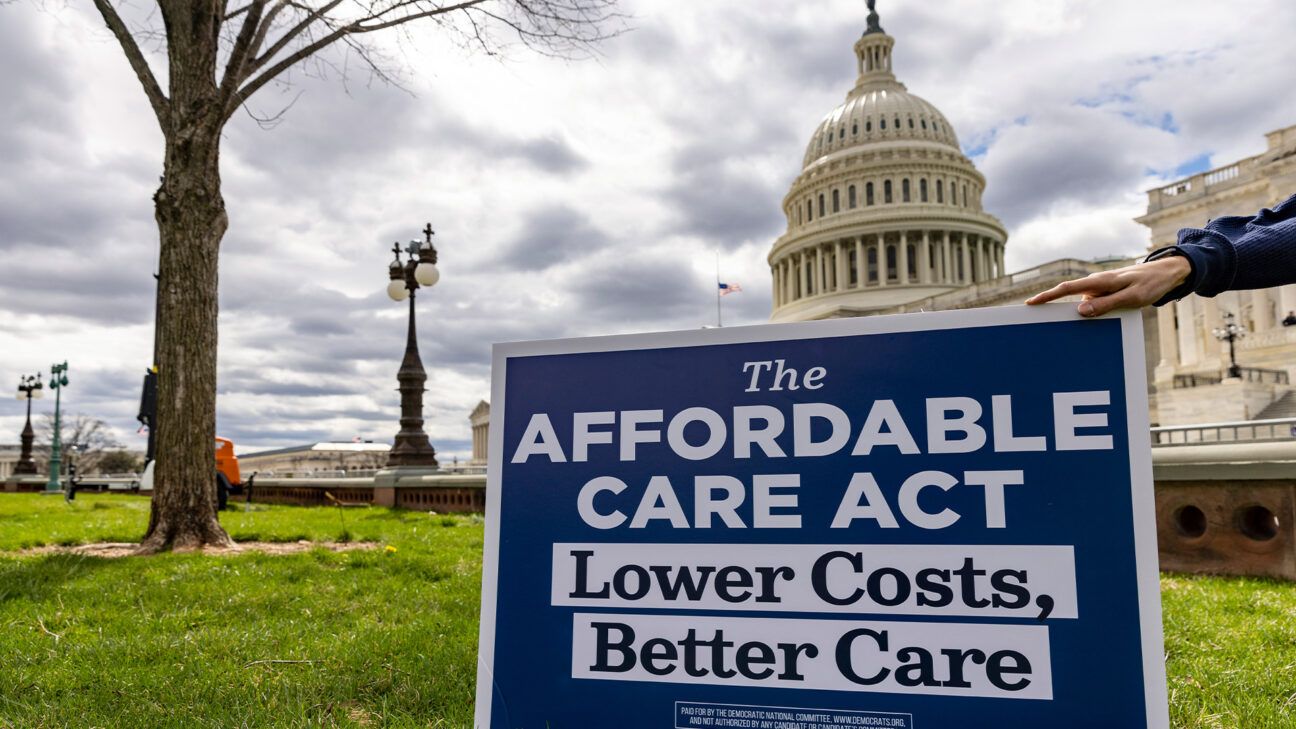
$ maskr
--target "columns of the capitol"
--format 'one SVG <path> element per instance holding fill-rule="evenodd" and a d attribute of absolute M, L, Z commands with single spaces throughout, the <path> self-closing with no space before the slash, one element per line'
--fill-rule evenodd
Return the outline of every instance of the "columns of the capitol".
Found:
<path fill-rule="evenodd" d="M 867 284 L 867 267 L 866 258 L 863 248 L 863 240 L 862 236 L 856 236 L 854 242 L 856 255 L 855 259 L 856 263 L 856 274 L 857 284 L 859 288 L 864 288 Z"/>
<path fill-rule="evenodd" d="M 941 231 L 941 283 L 949 284 L 954 282 L 954 275 L 950 268 L 950 231 Z"/>
<path fill-rule="evenodd" d="M 1197 364 L 1201 359 L 1201 353 L 1198 345 L 1195 307 L 1196 297 L 1190 296 L 1175 302 L 1176 318 L 1180 325 L 1178 330 L 1179 336 L 1179 342 L 1180 362 L 1186 365 Z"/>
<path fill-rule="evenodd" d="M 877 255 L 878 284 L 881 288 L 887 286 L 887 271 L 886 248 L 883 234 L 879 233 L 875 244 Z"/>
<path fill-rule="evenodd" d="M 1175 305 L 1167 304 L 1157 308 L 1157 318 L 1160 354 L 1161 358 L 1154 371 L 1154 378 L 1157 383 L 1171 383 L 1179 363 L 1178 332 L 1175 325 Z"/>
<path fill-rule="evenodd" d="M 1256 331 L 1263 331 L 1271 329 L 1275 324 L 1270 296 L 1268 289 L 1256 289 L 1251 291 L 1252 305 L 1252 318 L 1255 324 Z"/>
<path fill-rule="evenodd" d="M 932 258 L 930 254 L 929 242 L 929 232 L 925 228 L 922 232 L 922 239 L 919 257 L 919 277 L 920 283 L 927 284 L 931 282 L 931 264 Z"/>
<path fill-rule="evenodd" d="M 1279 287 L 1279 317 L 1286 317 L 1289 312 L 1296 312 L 1296 283 Z"/>
<path fill-rule="evenodd" d="M 960 283 L 965 285 L 971 283 L 972 274 L 971 267 L 971 258 L 967 233 L 963 233 L 960 247 L 961 253 L 962 267 Z"/>
<path fill-rule="evenodd" d="M 1222 349 L 1219 342 L 1211 333 L 1222 324 L 1217 299 L 1213 297 L 1198 297 L 1197 303 L 1202 307 L 1203 315 L 1203 328 L 1208 335 L 1205 339 L 1205 346 L 1207 357 L 1213 361 L 1220 357 Z"/>
<path fill-rule="evenodd" d="M 823 293 L 824 285 L 822 250 L 817 244 L 812 248 L 813 262 L 813 269 L 812 269 L 814 285 L 812 295 L 817 295 Z"/>
<path fill-rule="evenodd" d="M 907 235 L 907 231 L 900 231 L 899 238 L 898 261 L 897 266 L 898 282 L 902 285 L 910 284 L 909 273 L 909 261 Z"/>
<path fill-rule="evenodd" d="M 840 292 L 846 290 L 849 281 L 849 277 L 846 266 L 848 258 L 845 249 L 845 243 L 839 240 L 834 243 L 836 267 L 836 290 Z"/>

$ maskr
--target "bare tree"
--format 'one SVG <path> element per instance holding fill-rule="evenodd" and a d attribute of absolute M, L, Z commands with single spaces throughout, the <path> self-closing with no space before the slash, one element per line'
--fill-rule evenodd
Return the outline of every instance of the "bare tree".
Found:
<path fill-rule="evenodd" d="M 143 457 L 140 453 L 123 450 L 112 450 L 105 453 L 100 457 L 95 465 L 96 472 L 103 475 L 116 474 L 131 474 L 138 473 L 143 464 Z"/>
<path fill-rule="evenodd" d="M 621 16 L 615 12 L 615 0 L 463 0 L 455 3 L 418 0 L 156 0 L 162 29 L 130 28 L 112 0 L 93 0 L 142 86 L 163 133 L 165 150 L 161 183 L 153 198 L 160 237 L 158 336 L 157 460 L 150 522 L 140 552 L 231 543 L 217 518 L 213 457 L 216 387 L 218 253 L 228 222 L 221 190 L 219 157 L 223 126 L 256 92 L 288 70 L 333 47 L 356 56 L 382 79 L 389 77 L 374 48 L 365 43 L 373 34 L 422 21 L 482 52 L 495 55 L 503 47 L 496 37 L 501 33 L 540 53 L 568 57 L 584 55 L 598 42 L 621 30 Z M 167 90 L 163 90 L 140 43 L 165 46 Z"/>
<path fill-rule="evenodd" d="M 121 449 L 123 445 L 116 440 L 103 420 L 80 414 L 62 417 L 59 424 L 61 449 L 63 454 L 61 465 L 65 474 L 69 465 L 75 461 L 79 473 L 85 474 L 94 471 L 107 451 Z M 36 450 L 45 458 L 49 458 L 51 441 L 54 428 L 54 416 L 46 413 L 36 427 Z"/>

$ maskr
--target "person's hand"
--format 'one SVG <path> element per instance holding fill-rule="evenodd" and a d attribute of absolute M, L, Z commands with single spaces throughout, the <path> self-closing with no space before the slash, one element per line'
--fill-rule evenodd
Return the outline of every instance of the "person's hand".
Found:
<path fill-rule="evenodd" d="M 1152 304 L 1183 283 L 1191 273 L 1191 265 L 1186 257 L 1174 255 L 1117 269 L 1091 274 L 1083 278 L 1064 282 L 1027 300 L 1026 304 L 1033 305 L 1045 303 L 1070 295 L 1082 295 L 1082 301 L 1076 308 L 1080 315 L 1088 317 L 1100 316 L 1116 309 L 1135 309 Z"/>

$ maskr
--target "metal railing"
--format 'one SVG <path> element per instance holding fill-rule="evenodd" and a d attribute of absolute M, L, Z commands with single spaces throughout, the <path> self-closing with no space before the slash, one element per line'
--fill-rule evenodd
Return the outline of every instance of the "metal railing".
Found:
<path fill-rule="evenodd" d="M 1218 373 L 1194 373 L 1190 374 L 1175 374 L 1173 384 L 1174 389 L 1183 389 L 1220 384 L 1222 381 L 1222 374 Z"/>
<path fill-rule="evenodd" d="M 1255 383 L 1286 385 L 1291 383 L 1287 371 L 1248 367 L 1240 367 L 1240 377 L 1243 381 Z M 1174 375 L 1173 388 L 1182 389 L 1220 384 L 1226 376 L 1226 371 L 1222 370 L 1217 372 L 1208 372 L 1184 374 Z"/>
<path fill-rule="evenodd" d="M 1265 420 L 1241 421 L 1158 427 L 1151 428 L 1151 439 L 1154 446 L 1191 445 L 1208 443 L 1257 442 L 1290 441 L 1296 439 L 1296 418 L 1281 418 Z"/>

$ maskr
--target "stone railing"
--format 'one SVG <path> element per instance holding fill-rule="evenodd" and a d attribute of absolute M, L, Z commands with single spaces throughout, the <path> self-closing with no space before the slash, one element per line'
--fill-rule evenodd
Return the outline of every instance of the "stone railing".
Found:
<path fill-rule="evenodd" d="M 1244 351 L 1296 343 L 1296 327 L 1280 326 L 1269 330 L 1249 334 L 1238 343 L 1238 348 Z"/>
<path fill-rule="evenodd" d="M 1194 424 L 1190 425 L 1155 427 L 1151 428 L 1151 442 L 1155 446 L 1192 445 L 1196 444 L 1215 443 L 1288 441 L 1296 440 L 1296 417 L 1275 419 Z"/>
<path fill-rule="evenodd" d="M 1255 177 L 1255 169 L 1259 164 L 1260 156 L 1254 156 L 1229 165 L 1200 173 L 1177 181 L 1165 186 L 1148 191 L 1148 212 L 1152 213 L 1163 208 L 1183 203 L 1187 200 L 1203 197 L 1222 189 L 1247 182 Z"/>

